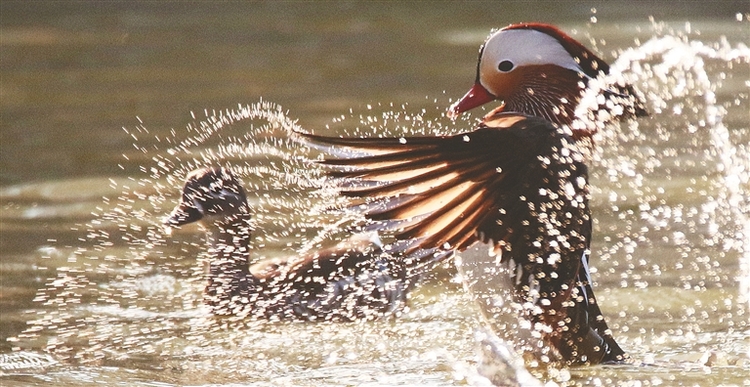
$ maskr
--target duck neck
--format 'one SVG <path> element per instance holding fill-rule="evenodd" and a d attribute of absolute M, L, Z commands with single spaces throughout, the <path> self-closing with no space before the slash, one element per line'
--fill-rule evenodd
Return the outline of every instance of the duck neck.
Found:
<path fill-rule="evenodd" d="M 249 244 L 251 236 L 250 215 L 240 214 L 213 223 L 208 231 L 208 237 L 210 242 L 209 255 L 208 283 L 206 287 L 206 302 L 216 309 L 232 308 L 232 304 L 238 301 L 237 297 L 247 295 L 248 287 L 255 282 L 249 271 Z"/>
<path fill-rule="evenodd" d="M 506 102 L 506 111 L 514 111 L 544 118 L 560 126 L 571 124 L 575 118 L 575 110 L 579 102 L 585 87 L 586 79 L 572 70 L 552 68 L 542 72 L 525 74 L 518 93 Z"/>

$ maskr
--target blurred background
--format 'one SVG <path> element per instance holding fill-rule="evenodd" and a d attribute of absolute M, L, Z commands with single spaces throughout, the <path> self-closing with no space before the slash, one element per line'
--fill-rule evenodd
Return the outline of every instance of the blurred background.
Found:
<path fill-rule="evenodd" d="M 109 2 L 2 1 L 1 121 L 0 185 L 48 179 L 89 176 L 108 176 L 121 173 L 116 166 L 124 149 L 129 150 L 132 139 L 119 128 L 136 124 L 138 117 L 151 128 L 182 127 L 190 118 L 189 112 L 231 107 L 263 98 L 290 110 L 304 127 L 317 127 L 351 108 L 374 102 L 427 103 L 425 96 L 461 96 L 473 79 L 478 46 L 491 29 L 522 21 L 541 21 L 561 25 L 567 32 L 577 28 L 583 41 L 600 34 L 599 30 L 626 30 L 635 35 L 634 24 L 649 25 L 649 20 L 683 22 L 730 21 L 749 7 L 745 1 L 703 2 L 674 2 L 646 1 L 635 4 L 617 1 L 593 2 L 566 1 L 446 2 L 273 2 Z M 736 35 L 747 37 L 747 24 L 736 23 Z M 604 46 L 603 55 L 611 60 L 610 52 Z"/>

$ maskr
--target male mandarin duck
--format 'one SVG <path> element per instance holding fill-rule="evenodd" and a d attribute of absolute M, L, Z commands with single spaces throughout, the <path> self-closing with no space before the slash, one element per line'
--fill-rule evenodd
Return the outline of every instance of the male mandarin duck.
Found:
<path fill-rule="evenodd" d="M 180 203 L 164 221 L 167 228 L 199 222 L 206 228 L 210 245 L 208 271 L 204 298 L 214 314 L 287 319 L 320 320 L 351 320 L 361 318 L 375 318 L 396 313 L 405 303 L 408 282 L 401 280 L 404 275 L 382 251 L 375 233 L 356 235 L 333 247 L 302 256 L 279 259 L 273 258 L 250 264 L 251 215 L 244 188 L 228 168 L 204 168 L 190 172 L 187 176 Z"/>
<path fill-rule="evenodd" d="M 558 126 L 571 125 L 575 119 L 575 110 L 587 85 L 590 80 L 609 73 L 609 65 L 584 46 L 554 26 L 540 23 L 522 23 L 508 26 L 490 35 L 480 49 L 475 84 L 461 99 L 449 108 L 448 117 L 455 117 L 464 112 L 492 101 L 499 100 L 504 102 L 484 117 L 488 121 L 493 115 L 505 112 L 515 112 L 544 118 Z M 612 89 L 604 90 L 603 95 L 623 109 L 620 114 L 625 117 L 647 115 L 646 110 L 630 85 L 612 85 Z M 571 132 L 575 139 L 591 136 L 593 129 L 580 128 Z"/>
<path fill-rule="evenodd" d="M 518 348 L 544 362 L 560 362 L 572 365 L 622 361 L 627 356 L 614 340 L 594 297 L 588 263 L 592 230 L 587 168 L 575 140 L 591 137 L 593 130 L 570 131 L 576 106 L 590 80 L 609 71 L 609 66 L 585 47 L 555 27 L 544 24 L 514 24 L 491 34 L 480 50 L 476 82 L 469 92 L 448 110 L 451 117 L 496 99 L 504 103 L 487 115 L 474 131 L 449 136 L 386 138 L 337 138 L 298 133 L 305 141 L 339 157 L 322 161 L 342 194 L 352 198 L 352 208 L 363 212 L 373 228 L 395 237 L 391 250 L 411 255 L 418 263 L 433 263 L 462 252 L 475 245 L 489 245 L 490 254 L 462 254 L 457 261 L 462 272 L 470 274 L 463 279 L 466 286 L 473 291 L 493 329 L 516 343 Z M 631 87 L 626 85 L 602 92 L 622 107 L 623 116 L 646 114 Z M 515 323 L 508 326 L 508 314 L 515 316 Z"/>

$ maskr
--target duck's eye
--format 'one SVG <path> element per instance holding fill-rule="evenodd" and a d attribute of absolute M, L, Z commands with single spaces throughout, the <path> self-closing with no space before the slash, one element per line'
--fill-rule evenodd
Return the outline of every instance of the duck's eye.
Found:
<path fill-rule="evenodd" d="M 498 69 L 502 72 L 506 72 L 511 71 L 514 67 L 513 63 L 511 61 L 505 60 L 501 62 L 500 62 L 498 66 Z"/>

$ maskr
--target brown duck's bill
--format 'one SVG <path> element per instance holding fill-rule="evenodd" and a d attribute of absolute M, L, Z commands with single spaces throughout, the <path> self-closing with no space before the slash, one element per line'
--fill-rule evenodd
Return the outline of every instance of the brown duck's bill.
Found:
<path fill-rule="evenodd" d="M 202 213 L 196 208 L 182 204 L 175 208 L 169 216 L 164 221 L 164 225 L 171 227 L 176 226 L 180 226 L 198 221 L 202 219 L 203 217 Z"/>
<path fill-rule="evenodd" d="M 454 119 L 459 115 L 464 112 L 492 101 L 498 98 L 492 94 L 483 86 L 478 82 L 473 85 L 473 86 L 461 99 L 449 107 L 447 114 L 448 118 Z"/>

